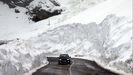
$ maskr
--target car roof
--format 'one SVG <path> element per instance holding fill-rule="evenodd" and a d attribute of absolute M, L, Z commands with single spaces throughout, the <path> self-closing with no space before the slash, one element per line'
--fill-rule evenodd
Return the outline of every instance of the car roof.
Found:
<path fill-rule="evenodd" d="M 59 55 L 63 57 L 70 56 L 68 54 L 61 54 Z"/>

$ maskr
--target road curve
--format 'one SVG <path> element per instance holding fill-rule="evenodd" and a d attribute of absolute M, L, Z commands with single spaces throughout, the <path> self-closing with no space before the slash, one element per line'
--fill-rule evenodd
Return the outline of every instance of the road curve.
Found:
<path fill-rule="evenodd" d="M 96 63 L 96 62 L 88 60 L 75 58 L 72 58 L 72 64 L 70 65 L 58 65 L 58 62 L 57 57 L 48 57 L 49 64 L 39 69 L 31 75 L 120 75 L 116 73 L 114 73 L 112 72 L 103 68 Z"/>

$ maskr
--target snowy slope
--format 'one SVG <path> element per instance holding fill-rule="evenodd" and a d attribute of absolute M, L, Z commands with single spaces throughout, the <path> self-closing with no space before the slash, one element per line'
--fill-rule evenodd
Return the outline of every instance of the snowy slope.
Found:
<path fill-rule="evenodd" d="M 26 31 L 28 26 L 29 26 L 29 22 L 28 18 L 24 13 L 26 10 L 23 8 L 19 8 L 17 9 L 21 9 L 22 12 L 16 14 L 14 11 L 14 9 L 10 9 L 7 5 L 2 5 L 4 4 L 0 2 L 0 10 L 2 10 L 0 13 L 0 40 L 3 39 L 7 39 L 8 38 L 9 39 L 13 37 L 14 37 L 20 33 L 25 32 Z"/>
<path fill-rule="evenodd" d="M 52 17 L 46 20 L 41 21 L 35 24 L 32 24 L 36 26 L 36 29 L 33 30 L 32 33 L 30 32 L 25 35 L 30 35 L 30 38 L 31 37 L 35 36 L 45 31 L 50 30 L 59 26 L 67 24 L 77 23 L 81 23 L 86 24 L 92 22 L 96 22 L 97 24 L 101 22 L 106 16 L 112 14 L 116 14 L 118 16 L 125 16 L 129 18 L 127 19 L 132 19 L 131 14 L 132 16 L 132 1 L 130 0 L 126 1 L 128 0 L 116 0 L 118 1 L 112 0 L 108 0 L 100 4 L 97 4 L 96 6 L 89 8 L 86 10 L 75 16 L 74 15 L 76 14 L 72 13 L 68 14 L 64 13 L 62 13 L 62 15 Z M 26 38 L 28 37 L 24 37 L 22 38 Z M 74 12 L 76 10 L 75 8 Z M 29 34 L 33 34 L 31 35 Z M 72 17 L 73 16 L 75 17 Z"/>
<path fill-rule="evenodd" d="M 87 1 L 89 0 L 84 0 L 79 3 L 79 2 L 76 1 L 78 0 L 68 0 L 66 1 L 62 0 L 58 0 L 56 1 L 59 2 L 60 5 L 61 3 L 61 7 L 58 7 L 58 8 L 51 3 L 51 1 L 55 1 L 57 0 L 36 0 L 35 0 L 29 4 L 30 5 L 26 7 L 26 8 L 17 6 L 18 7 L 12 8 L 12 9 L 7 6 L 9 5 L 3 4 L 4 3 L 0 2 L 0 10 L 3 10 L 1 11 L 0 12 L 0 40 L 5 40 L 9 39 L 9 40 L 13 39 L 18 38 L 26 39 L 31 37 L 32 36 L 36 36 L 39 32 L 40 34 L 40 29 L 42 33 L 44 29 L 45 28 L 50 27 L 46 25 L 51 25 L 51 23 L 53 24 L 58 23 L 59 23 L 66 20 L 67 19 L 68 19 L 73 16 L 88 8 L 93 7 L 93 6 L 98 4 L 104 1 L 105 0 L 93 0 Z M 42 24 L 35 24 L 30 20 L 29 19 L 30 16 L 25 14 L 27 11 L 27 9 L 28 7 L 28 10 L 31 10 L 37 6 L 41 6 L 44 9 L 51 12 L 54 10 L 62 8 L 63 10 L 62 14 L 58 16 L 50 18 L 51 19 L 45 20 L 43 21 L 43 25 L 42 22 L 39 22 Z M 19 10 L 21 12 L 19 13 L 15 13 L 15 9 Z M 80 8 L 78 7 L 79 5 L 80 7 Z M 39 30 L 38 32 L 36 31 Z M 52 22 L 50 23 L 48 22 Z M 26 38 L 25 36 L 26 34 Z M 36 32 L 33 32 L 34 31 Z"/>
<path fill-rule="evenodd" d="M 91 22 L 95 22 L 100 23 L 107 15 L 112 14 L 116 14 L 120 16 L 125 16 L 131 19 L 132 11 L 132 0 L 116 0 L 118 1 L 114 0 L 109 0 L 104 2 L 100 4 L 99 3 L 96 7 L 95 5 L 94 7 L 87 10 L 72 18 L 67 21 L 66 20 L 63 24 L 77 23 L 81 23 L 85 24 Z"/>
<path fill-rule="evenodd" d="M 0 0 L 0 10 L 3 10 L 1 11 L 0 12 L 0 40 L 14 39 L 18 37 L 17 36 L 21 34 L 21 35 L 25 35 L 24 34 L 33 30 L 36 28 L 34 25 L 31 24 L 35 23 L 30 19 L 31 17 L 32 16 L 27 13 L 30 13 L 35 7 L 39 7 L 41 5 L 43 6 L 43 10 L 44 9 L 51 12 L 57 9 L 58 8 L 51 3 L 53 2 L 48 1 L 50 0 L 45 1 L 42 0 L 42 1 L 43 2 L 45 3 L 43 4 L 39 4 L 41 1 L 38 0 L 37 1 L 35 0 L 36 1 L 32 1 L 29 6 L 25 7 L 16 6 L 15 8 L 9 8 L 9 6 L 8 5 L 3 3 Z M 49 9 L 49 10 L 46 9 L 50 8 Z M 18 13 L 16 11 L 17 9 Z M 22 2 L 23 4 L 23 1 Z M 47 6 L 49 7 L 46 7 Z"/>

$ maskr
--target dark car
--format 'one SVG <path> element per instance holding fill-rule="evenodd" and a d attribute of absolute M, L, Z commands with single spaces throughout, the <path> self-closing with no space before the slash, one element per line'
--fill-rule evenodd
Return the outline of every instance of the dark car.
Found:
<path fill-rule="evenodd" d="M 65 65 L 70 64 L 71 64 L 71 57 L 67 54 L 60 54 L 59 58 L 58 59 L 58 64 L 62 64 L 60 65 L 65 64 L 63 65 L 67 64 Z"/>

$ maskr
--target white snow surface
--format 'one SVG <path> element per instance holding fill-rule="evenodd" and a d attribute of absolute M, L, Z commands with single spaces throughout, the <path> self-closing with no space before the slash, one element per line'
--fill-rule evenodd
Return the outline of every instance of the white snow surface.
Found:
<path fill-rule="evenodd" d="M 111 68 L 115 69 L 118 72 L 120 69 L 126 75 L 132 75 L 133 73 L 133 47 L 132 49 L 133 43 L 132 45 L 133 38 L 132 33 L 133 29 L 132 24 L 133 23 L 132 16 L 132 0 L 108 0 L 103 3 L 97 5 L 93 7 L 90 7 L 86 10 L 78 14 L 76 14 L 71 18 L 72 15 L 64 13 L 61 15 L 50 18 L 46 20 L 41 21 L 35 24 L 31 24 L 29 25 L 31 26 L 27 27 L 28 32 L 24 32 L 27 34 L 19 35 L 16 36 L 23 39 L 13 41 L 8 43 L 9 44 L 0 45 L 0 75 L 21 75 L 28 71 L 41 65 L 47 63 L 46 58 L 46 56 L 57 56 L 62 53 L 67 53 L 71 56 L 74 57 L 83 58 L 87 59 L 94 60 L 103 66 L 110 69 Z M 63 0 L 57 0 L 60 2 L 64 3 Z M 70 3 L 66 1 L 66 5 Z M 75 9 L 77 13 L 79 9 Z M 69 6 L 65 8 L 67 9 L 70 6 L 68 5 Z M 4 34 L 3 32 L 4 37 L 6 37 Z M 0 24 L 2 27 L 3 25 Z M 77 0 L 72 0 L 75 1 Z M 77 8 L 79 7 L 74 7 Z M 14 34 L 16 37 L 15 33 Z M 26 40 L 21 40 L 24 39 Z"/>
<path fill-rule="evenodd" d="M 104 1 L 105 0 L 93 0 L 87 1 L 89 0 L 84 0 L 79 3 L 79 2 L 76 1 L 78 0 L 64 0 L 66 1 L 62 0 L 33 0 L 35 1 L 31 2 L 29 6 L 27 6 L 31 11 L 34 7 L 38 6 L 43 7 L 41 8 L 51 12 L 55 10 L 56 9 L 63 9 L 62 15 L 57 16 L 49 18 L 50 19 L 45 20 L 45 23 L 43 20 L 43 23 L 39 22 L 42 24 L 36 24 L 30 20 L 29 21 L 29 16 L 24 13 L 27 12 L 27 9 L 22 7 L 17 7 L 13 9 L 10 9 L 7 5 L 2 3 L 1 1 L 0 3 L 0 10 L 3 10 L 1 11 L 0 12 L 0 40 L 8 40 L 6 39 L 10 40 L 12 39 L 19 38 L 26 39 L 31 37 L 34 36 L 38 35 L 38 33 L 42 33 L 45 27 L 46 30 L 52 22 L 52 24 L 54 24 L 59 23 L 74 16 L 75 15 L 88 8 L 100 3 Z M 55 6 L 50 2 L 52 1 L 56 1 L 60 4 L 61 4 L 60 8 L 59 6 Z M 15 13 L 15 9 L 17 9 L 21 12 L 19 13 Z M 82 8 L 79 8 L 78 6 L 81 5 L 80 7 Z"/>
<path fill-rule="evenodd" d="M 9 5 L 3 4 L 1 1 L 0 4 L 0 10 L 3 10 L 1 11 L 0 12 L 0 40 L 8 40 L 17 38 L 19 35 L 23 35 L 28 32 L 30 32 L 36 29 L 37 27 L 31 24 L 34 24 L 34 22 L 29 19 L 31 17 L 28 15 L 26 15 L 27 10 L 28 11 L 26 8 L 20 7 L 16 6 L 18 7 L 12 8 L 12 9 L 7 6 Z M 52 5 L 52 3 L 48 0 L 35 0 L 33 1 L 32 1 L 28 7 L 29 7 L 29 10 L 32 10 L 34 7 L 38 6 L 42 6 L 44 10 L 45 8 L 45 10 L 49 11 L 51 10 L 51 12 L 55 10 L 56 9 L 60 9 Z M 19 13 L 15 13 L 15 9 L 17 9 L 17 10 L 21 12 Z M 50 7 L 49 10 L 47 9 L 49 8 L 45 6 L 47 5 L 48 6 Z M 40 3 L 45 2 L 42 4 Z"/>

